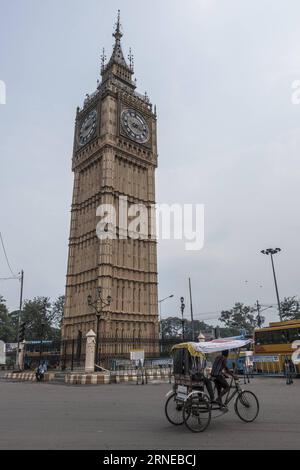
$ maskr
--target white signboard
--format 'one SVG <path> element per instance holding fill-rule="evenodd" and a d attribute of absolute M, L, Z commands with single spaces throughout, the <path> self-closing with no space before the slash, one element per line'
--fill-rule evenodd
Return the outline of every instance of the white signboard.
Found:
<path fill-rule="evenodd" d="M 2 365 L 6 364 L 6 349 L 5 344 L 4 342 L 0 340 L 0 364 Z"/>
<path fill-rule="evenodd" d="M 264 362 L 265 363 L 272 363 L 279 362 L 279 356 L 253 356 L 253 362 L 256 363 L 260 363 Z"/>
<path fill-rule="evenodd" d="M 133 350 L 131 351 L 130 352 L 130 357 L 131 361 L 135 361 L 138 365 L 140 362 L 143 366 L 144 362 L 145 354 L 144 350 Z"/>
<path fill-rule="evenodd" d="M 17 350 L 17 343 L 6 343 L 6 353 L 13 352 Z"/>
<path fill-rule="evenodd" d="M 185 386 L 180 386 L 180 384 L 177 388 L 177 397 L 180 401 L 181 400 L 185 401 L 187 397 L 188 391 L 187 387 Z"/>

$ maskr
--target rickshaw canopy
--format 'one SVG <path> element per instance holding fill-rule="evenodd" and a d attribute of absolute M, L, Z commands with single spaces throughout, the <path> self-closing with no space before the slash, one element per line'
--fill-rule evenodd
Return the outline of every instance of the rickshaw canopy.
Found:
<path fill-rule="evenodd" d="M 217 339 L 207 342 L 189 342 L 181 343 L 176 345 L 172 347 L 172 352 L 179 349 L 187 349 L 191 356 L 201 357 L 206 354 L 220 352 L 226 350 L 231 350 L 240 349 L 252 343 L 252 339 L 239 339 L 239 337 L 229 338 L 221 338 Z"/>

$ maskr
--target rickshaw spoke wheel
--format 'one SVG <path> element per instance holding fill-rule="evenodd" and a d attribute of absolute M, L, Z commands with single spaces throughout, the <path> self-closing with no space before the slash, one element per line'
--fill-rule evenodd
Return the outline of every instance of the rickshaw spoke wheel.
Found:
<path fill-rule="evenodd" d="M 211 407 L 208 398 L 201 394 L 197 394 L 188 398 L 184 405 L 183 412 L 183 419 L 185 424 L 189 430 L 196 433 L 205 431 L 205 429 L 209 426 L 211 419 Z"/>
<path fill-rule="evenodd" d="M 242 391 L 237 397 L 235 403 L 235 411 L 239 418 L 243 421 L 249 423 L 254 421 L 257 417 L 259 413 L 259 403 L 257 398 L 253 392 L 247 391 Z"/>
<path fill-rule="evenodd" d="M 183 418 L 183 406 L 184 406 L 183 402 L 176 399 L 176 393 L 173 393 L 173 394 L 169 396 L 165 405 L 165 413 L 168 420 L 171 424 L 176 425 L 182 425 L 184 421 Z"/>

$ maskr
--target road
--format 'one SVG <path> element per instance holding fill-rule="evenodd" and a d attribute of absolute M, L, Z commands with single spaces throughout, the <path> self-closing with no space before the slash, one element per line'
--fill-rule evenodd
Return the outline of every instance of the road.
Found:
<path fill-rule="evenodd" d="M 222 417 L 213 420 L 208 430 L 201 434 L 193 434 L 183 426 L 176 427 L 169 424 L 164 415 L 165 394 L 171 387 L 167 384 L 150 384 L 143 386 L 128 384 L 93 386 L 72 386 L 31 383 L 14 383 L 0 380 L 0 449 L 99 449 L 103 450 L 130 449 L 170 450 L 195 449 L 298 449 L 300 445 L 300 379 L 294 385 L 286 386 L 283 379 L 259 378 L 253 380 L 249 387 L 259 398 L 261 409 L 259 417 L 255 423 L 247 424 L 241 422 L 232 410 Z"/>

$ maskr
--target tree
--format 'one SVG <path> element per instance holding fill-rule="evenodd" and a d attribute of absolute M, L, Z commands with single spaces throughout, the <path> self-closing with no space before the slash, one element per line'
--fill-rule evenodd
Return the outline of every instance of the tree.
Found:
<path fill-rule="evenodd" d="M 14 338 L 14 331 L 13 324 L 10 317 L 8 309 L 6 305 L 6 300 L 0 294 L 0 340 L 4 341 L 5 343 L 7 342 L 11 342 Z"/>
<path fill-rule="evenodd" d="M 196 320 L 194 320 L 192 325 L 192 321 L 188 320 L 185 320 L 185 338 L 188 340 L 192 340 L 193 332 L 194 329 L 194 340 L 198 342 L 198 337 L 200 333 L 207 333 L 212 334 L 213 328 L 213 327 L 209 325 L 202 321 Z"/>
<path fill-rule="evenodd" d="M 231 310 L 222 311 L 219 320 L 228 328 L 230 328 L 236 331 L 236 334 L 239 334 L 241 329 L 245 329 L 248 334 L 252 334 L 253 330 L 258 326 L 257 321 L 257 317 L 258 316 L 254 315 L 255 310 L 253 307 L 247 306 L 242 303 L 236 303 Z"/>
<path fill-rule="evenodd" d="M 50 300 L 48 297 L 44 297 L 36 297 L 32 300 L 25 300 L 23 307 L 22 314 L 22 322 L 26 323 L 26 341 L 37 340 L 45 340 L 52 339 L 53 330 L 52 326 L 54 315 L 52 311 L 51 306 Z"/>
<path fill-rule="evenodd" d="M 169 339 L 182 338 L 182 319 L 177 317 L 169 317 L 162 320 L 162 337 L 165 339 Z M 203 322 L 198 320 L 194 320 L 193 324 L 194 328 L 194 337 L 197 342 L 197 338 L 200 332 L 211 332 L 212 327 Z M 190 340 L 192 339 L 192 321 L 185 319 L 184 322 L 184 327 L 185 339 Z"/>
<path fill-rule="evenodd" d="M 162 337 L 165 339 L 177 338 L 181 337 L 182 327 L 182 323 L 180 318 L 176 317 L 169 317 L 161 321 Z"/>
<path fill-rule="evenodd" d="M 289 320 L 300 320 L 300 299 L 295 296 L 293 297 L 285 297 L 283 301 L 281 303 L 280 302 L 282 319 L 286 321 Z"/>
<path fill-rule="evenodd" d="M 60 296 L 51 304 L 49 297 L 36 297 L 31 300 L 25 300 L 22 311 L 21 321 L 26 323 L 25 337 L 27 341 L 38 340 L 44 339 L 45 340 L 59 340 L 61 335 L 61 325 L 63 316 L 64 304 L 64 296 Z M 12 323 L 16 332 L 17 332 L 19 311 L 17 310 L 10 314 Z"/>
<path fill-rule="evenodd" d="M 239 328 L 224 328 L 220 327 L 220 336 L 221 338 L 225 338 L 232 337 L 240 335 L 241 329 Z"/>
<path fill-rule="evenodd" d="M 61 329 L 64 311 L 65 303 L 65 296 L 61 295 L 53 302 L 52 307 L 52 317 L 53 315 L 52 323 L 53 327 L 58 328 L 56 329 Z"/>

